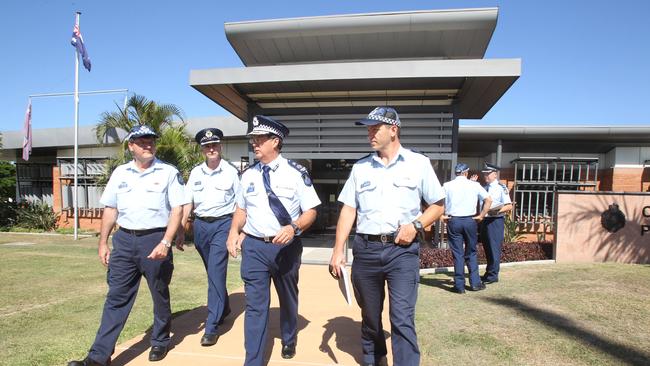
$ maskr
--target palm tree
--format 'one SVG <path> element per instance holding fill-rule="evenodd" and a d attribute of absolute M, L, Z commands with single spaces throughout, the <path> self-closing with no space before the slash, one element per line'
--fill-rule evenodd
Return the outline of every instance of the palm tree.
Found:
<path fill-rule="evenodd" d="M 107 143 L 109 136 L 117 137 L 117 130 L 128 132 L 134 125 L 145 124 L 153 128 L 159 136 L 157 143 L 157 157 L 177 167 L 182 174 L 187 177 L 192 168 L 202 160 L 202 156 L 196 144 L 189 143 L 191 138 L 185 130 L 185 123 L 182 110 L 173 104 L 159 104 L 140 95 L 134 94 L 128 99 L 126 109 L 116 105 L 118 111 L 106 112 L 102 113 L 100 120 L 94 129 L 99 143 Z M 111 174 L 116 167 L 127 162 L 132 158 L 127 147 L 127 141 L 123 141 L 121 148 L 116 156 L 109 158 L 106 164 L 106 172 L 99 183 L 106 183 Z M 181 122 L 173 122 L 176 118 Z"/>

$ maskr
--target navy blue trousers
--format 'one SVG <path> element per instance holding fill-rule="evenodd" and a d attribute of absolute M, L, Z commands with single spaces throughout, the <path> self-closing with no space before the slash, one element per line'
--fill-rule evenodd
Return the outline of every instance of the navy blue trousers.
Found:
<path fill-rule="evenodd" d="M 205 324 L 205 334 L 217 334 L 218 325 L 224 315 L 230 312 L 228 294 L 226 286 L 226 281 L 228 261 L 228 253 L 226 243 L 232 220 L 231 218 L 224 218 L 210 223 L 206 222 L 199 219 L 195 220 L 193 225 L 195 246 L 202 259 L 207 272 L 208 284 L 208 297 L 207 301 L 208 311 L 208 315 Z"/>
<path fill-rule="evenodd" d="M 173 271 L 173 258 L 171 249 L 167 258 L 163 260 L 152 260 L 146 258 L 163 237 L 164 231 L 141 236 L 137 236 L 119 230 L 114 233 L 112 241 L 113 247 L 110 257 L 107 275 L 107 280 L 109 288 L 104 307 L 100 326 L 93 344 L 88 355 L 92 359 L 103 364 L 107 363 L 113 353 L 118 337 L 126 322 L 135 300 L 142 275 L 146 279 L 153 301 L 154 320 L 150 342 L 152 346 L 168 346 L 170 342 L 171 314 L 170 296 L 168 286 L 171 280 Z"/>
<path fill-rule="evenodd" d="M 281 340 L 283 345 L 295 345 L 297 341 L 298 297 L 298 289 L 299 269 L 301 264 L 302 244 L 300 238 L 295 238 L 290 244 L 280 245 L 269 243 L 247 236 L 242 245 L 241 276 L 245 284 L 246 307 L 244 328 L 245 334 L 245 346 L 246 354 L 245 365 L 250 366 L 264 365 L 265 347 L 267 335 L 267 325 L 269 316 L 270 296 L 270 283 L 272 278 L 279 299 Z"/>
<path fill-rule="evenodd" d="M 387 353 L 386 343 L 382 321 L 382 315 L 385 296 L 385 286 L 387 282 L 389 297 L 389 313 L 391 325 L 391 341 L 394 365 L 411 366 L 419 365 L 420 355 L 414 321 L 415 307 L 417 299 L 419 279 L 419 243 L 415 242 L 408 246 L 400 246 L 390 243 L 384 244 L 380 242 L 367 241 L 356 234 L 353 245 L 352 282 L 356 299 L 362 314 L 361 340 L 363 353 L 363 363 L 378 363 Z"/>
<path fill-rule="evenodd" d="M 504 237 L 504 217 L 497 217 L 493 218 L 487 217 L 483 221 L 481 227 L 481 235 L 486 256 L 487 262 L 486 271 L 484 275 L 484 280 L 489 281 L 494 281 L 498 279 L 500 268 L 501 252 L 501 248 Z"/>
<path fill-rule="evenodd" d="M 468 266 L 470 285 L 474 287 L 479 286 L 481 281 L 478 270 L 477 246 L 478 236 L 478 227 L 476 221 L 471 217 L 451 217 L 447 223 L 448 242 L 454 258 L 454 284 L 456 289 L 465 290 L 465 284 L 464 265 Z"/>

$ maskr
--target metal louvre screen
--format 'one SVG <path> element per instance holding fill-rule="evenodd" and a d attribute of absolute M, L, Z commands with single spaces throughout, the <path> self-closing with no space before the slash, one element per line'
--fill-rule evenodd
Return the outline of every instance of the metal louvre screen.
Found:
<path fill-rule="evenodd" d="M 290 134 L 284 141 L 284 145 L 282 149 L 283 156 L 294 159 L 357 159 L 361 156 L 372 151 L 368 143 L 366 127 L 353 125 L 355 121 L 363 118 L 367 115 L 311 115 L 289 116 L 272 116 L 286 125 L 290 130 Z M 433 113 L 431 114 L 400 114 L 401 125 L 401 142 L 404 147 L 416 150 L 426 155 L 433 160 L 451 160 L 453 115 L 449 113 Z"/>

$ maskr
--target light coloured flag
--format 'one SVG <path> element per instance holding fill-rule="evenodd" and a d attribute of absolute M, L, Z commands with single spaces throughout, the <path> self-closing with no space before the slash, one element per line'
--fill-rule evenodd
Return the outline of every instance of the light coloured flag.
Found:
<path fill-rule="evenodd" d="M 32 138 L 31 117 L 32 111 L 31 104 L 31 100 L 30 98 L 27 108 L 25 116 L 24 128 L 23 130 L 24 134 L 23 145 L 23 149 L 22 156 L 23 160 L 28 161 L 30 155 L 32 151 Z"/>

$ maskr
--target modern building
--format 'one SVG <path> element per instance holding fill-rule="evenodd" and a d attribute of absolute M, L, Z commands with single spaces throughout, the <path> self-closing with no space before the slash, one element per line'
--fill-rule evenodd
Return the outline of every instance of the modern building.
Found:
<path fill-rule="evenodd" d="M 229 112 L 233 116 L 190 119 L 187 126 L 190 136 L 203 127 L 218 126 L 226 135 L 224 156 L 240 166 L 253 159 L 245 135 L 254 114 L 267 114 L 283 122 L 292 130 L 283 147 L 283 156 L 299 160 L 310 169 L 315 187 L 322 201 L 315 229 L 323 231 L 334 226 L 338 217 L 337 197 L 354 161 L 370 152 L 365 129 L 353 125 L 353 121 L 364 116 L 377 105 L 389 105 L 398 109 L 402 122 L 402 144 L 426 154 L 442 181 L 451 177 L 451 167 L 459 160 L 478 170 L 485 160 L 505 167 L 501 177 L 511 187 L 516 204 L 515 219 L 531 231 L 552 230 L 555 192 L 560 189 L 632 191 L 649 190 L 650 127 L 630 127 L 482 126 L 480 120 L 507 91 L 521 74 L 521 59 L 485 59 L 484 55 L 496 26 L 498 8 L 380 13 L 225 23 L 225 35 L 245 66 L 190 71 L 190 85 Z M 34 130 L 33 156 L 27 164 L 20 160 L 22 136 L 20 131 L 4 132 L 2 158 L 16 161 L 18 166 L 18 196 L 27 199 L 44 199 L 63 211 L 64 224 L 70 216 L 72 136 L 71 129 Z M 101 190 L 96 178 L 101 171 L 101 161 L 115 152 L 123 135 L 117 134 L 104 145 L 98 144 L 90 126 L 80 130 L 80 183 L 81 225 L 97 225 L 102 210 L 97 201 Z M 477 121 L 471 125 L 458 123 L 460 119 Z"/>

